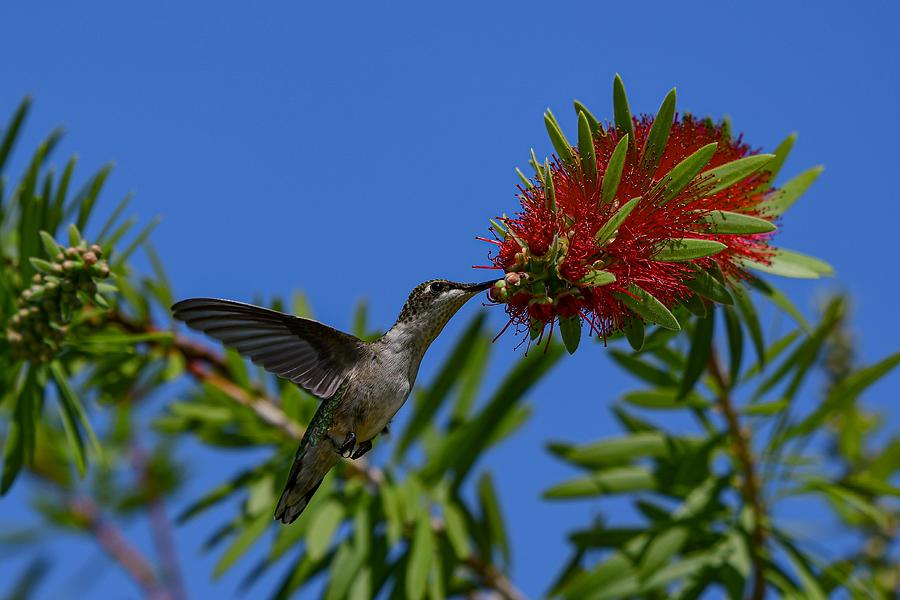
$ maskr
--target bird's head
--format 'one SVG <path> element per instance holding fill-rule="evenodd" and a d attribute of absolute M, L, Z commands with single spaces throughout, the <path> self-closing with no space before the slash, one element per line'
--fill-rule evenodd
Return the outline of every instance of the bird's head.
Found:
<path fill-rule="evenodd" d="M 496 280 L 479 283 L 461 283 L 440 279 L 435 279 L 423 283 L 414 288 L 402 310 L 397 322 L 398 326 L 409 328 L 429 343 L 437 336 L 452 316 L 471 298 L 492 286 Z"/>

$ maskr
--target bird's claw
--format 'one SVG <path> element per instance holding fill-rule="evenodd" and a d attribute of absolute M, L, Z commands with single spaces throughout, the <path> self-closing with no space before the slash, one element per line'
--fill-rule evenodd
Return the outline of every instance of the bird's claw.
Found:
<path fill-rule="evenodd" d="M 360 443 L 356 448 L 350 457 L 350 458 L 354 460 L 359 458 L 371 450 L 373 446 L 371 440 L 367 440 Z"/>
<path fill-rule="evenodd" d="M 357 438 L 355 433 L 351 431 L 347 435 L 344 441 L 337 449 L 338 453 L 345 458 L 350 458 L 354 453 L 354 449 L 356 445 L 356 440 Z"/>

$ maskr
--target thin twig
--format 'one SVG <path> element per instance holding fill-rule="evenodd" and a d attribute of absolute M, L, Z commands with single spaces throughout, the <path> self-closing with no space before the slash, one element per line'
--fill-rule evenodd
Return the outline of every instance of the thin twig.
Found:
<path fill-rule="evenodd" d="M 118 528 L 102 516 L 98 507 L 93 501 L 85 498 L 70 501 L 70 510 L 85 526 L 93 535 L 100 546 L 105 551 L 124 568 L 141 588 L 147 598 L 154 600 L 173 600 L 160 581 L 150 563 L 135 547 L 130 544 Z"/>
<path fill-rule="evenodd" d="M 713 347 L 708 363 L 709 371 L 718 385 L 717 404 L 725 418 L 728 430 L 733 443 L 733 450 L 742 474 L 742 494 L 745 502 L 750 508 L 754 517 L 754 523 L 750 538 L 751 544 L 750 552 L 753 569 L 752 587 L 748 599 L 753 600 L 763 600 L 766 591 L 764 553 L 766 534 L 764 526 L 765 512 L 763 504 L 760 483 L 756 471 L 756 466 L 752 453 L 752 442 L 749 432 L 742 429 L 738 416 L 729 393 L 729 385 L 721 367 L 715 347 Z"/>
<path fill-rule="evenodd" d="M 485 587 L 491 589 L 503 600 L 527 600 L 526 596 L 509 580 L 507 576 L 494 565 L 481 559 L 475 555 L 469 555 L 460 561 L 479 576 Z M 446 531 L 445 521 L 439 516 L 432 516 L 430 525 L 436 534 L 442 534 Z"/>
<path fill-rule="evenodd" d="M 484 562 L 477 557 L 471 556 L 462 560 L 464 564 L 476 573 L 477 573 L 486 586 L 497 592 L 502 599 L 506 600 L 526 600 L 526 596 L 515 587 L 505 574 L 498 570 L 493 564 Z"/>
<path fill-rule="evenodd" d="M 131 457 L 140 484 L 148 496 L 148 508 L 152 535 L 159 555 L 164 582 L 174 600 L 185 600 L 186 592 L 172 532 L 171 522 L 167 515 L 161 494 L 155 488 L 146 452 L 135 444 L 132 448 Z"/>

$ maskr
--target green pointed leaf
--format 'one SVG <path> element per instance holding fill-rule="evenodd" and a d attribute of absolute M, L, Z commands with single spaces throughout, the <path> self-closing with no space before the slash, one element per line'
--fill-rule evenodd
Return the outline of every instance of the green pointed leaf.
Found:
<path fill-rule="evenodd" d="M 159 223 L 161 219 L 160 217 L 156 217 L 141 231 L 123 252 L 116 257 L 115 263 L 117 266 L 125 264 L 129 257 L 133 254 L 148 237 L 153 230 Z"/>
<path fill-rule="evenodd" d="M 537 179 L 543 184 L 544 182 L 544 173 L 541 164 L 537 159 L 536 155 L 533 148 L 531 150 L 531 157 L 529 163 L 535 171 Z"/>
<path fill-rule="evenodd" d="M 642 151 L 642 169 L 648 173 L 655 173 L 657 168 L 664 153 L 670 130 L 674 119 L 676 102 L 676 90 L 674 88 L 668 92 L 657 113 L 652 125 L 645 145 Z"/>
<path fill-rule="evenodd" d="M 510 549 L 502 514 L 490 473 L 486 472 L 480 476 L 478 484 L 478 494 L 485 528 L 489 539 L 493 545 L 500 549 L 501 556 L 507 565 L 510 561 Z"/>
<path fill-rule="evenodd" d="M 709 225 L 708 232 L 716 234 L 753 234 L 770 232 L 775 230 L 776 226 L 767 220 L 740 213 L 716 210 L 704 216 L 700 221 Z"/>
<path fill-rule="evenodd" d="M 59 394 L 59 400 L 64 406 L 65 411 L 71 416 L 73 422 L 77 420 L 87 435 L 93 449 L 96 454 L 101 454 L 102 450 L 99 442 L 94 432 L 83 405 L 80 399 L 70 384 L 61 364 L 57 361 L 53 361 L 50 365 L 50 373 L 57 387 Z"/>
<path fill-rule="evenodd" d="M 897 352 L 874 364 L 863 368 L 856 371 L 831 388 L 825 400 L 811 414 L 789 429 L 784 438 L 788 438 L 800 435 L 809 435 L 815 432 L 835 411 L 853 404 L 866 389 L 877 382 L 896 368 L 900 363 L 900 352 Z"/>
<path fill-rule="evenodd" d="M 448 538 L 456 556 L 460 559 L 467 559 L 471 554 L 471 546 L 465 518 L 460 508 L 450 502 L 446 502 L 443 506 L 443 510 L 445 529 Z"/>
<path fill-rule="evenodd" d="M 686 287 L 700 295 L 721 304 L 729 305 L 733 305 L 733 299 L 725 286 L 714 277 L 704 270 L 696 270 L 693 279 L 688 279 L 683 282 Z"/>
<path fill-rule="evenodd" d="M 61 247 L 50 234 L 45 231 L 40 231 L 39 233 L 44 249 L 45 253 L 51 260 L 55 259 L 56 255 L 60 253 L 62 248 Z"/>
<path fill-rule="evenodd" d="M 207 492 L 184 509 L 175 517 L 175 523 L 181 525 L 247 487 L 268 473 L 272 471 L 273 467 L 269 462 L 257 467 L 242 471 L 230 479 Z"/>
<path fill-rule="evenodd" d="M 775 156 L 771 154 L 759 154 L 738 159 L 712 169 L 703 173 L 700 178 L 700 185 L 705 195 L 711 195 L 723 190 L 747 178 L 765 167 Z"/>
<path fill-rule="evenodd" d="M 112 169 L 113 165 L 110 163 L 105 165 L 89 180 L 85 184 L 74 196 L 70 208 L 78 207 L 77 226 L 79 230 L 84 230 L 95 205 L 98 197 Z"/>
<path fill-rule="evenodd" d="M 77 469 L 80 477 L 84 477 L 87 470 L 87 457 L 83 439 L 77 423 L 77 417 L 70 409 L 69 403 L 61 402 L 58 405 L 58 410 L 68 444 L 74 458 Z"/>
<path fill-rule="evenodd" d="M 506 229 L 499 223 L 493 219 L 488 220 L 491 224 L 493 230 L 501 240 L 505 240 L 507 233 Z"/>
<path fill-rule="evenodd" d="M 342 503 L 333 498 L 328 498 L 309 516 L 310 520 L 306 536 L 306 551 L 313 560 L 317 561 L 325 556 L 330 546 L 335 533 L 346 516 Z"/>
<path fill-rule="evenodd" d="M 626 466 L 609 468 L 586 477 L 576 478 L 552 487 L 544 492 L 543 496 L 547 499 L 564 499 L 588 497 L 653 489 L 657 486 L 656 478 L 647 468 L 639 466 Z"/>
<path fill-rule="evenodd" d="M 692 314 L 698 317 L 703 318 L 707 316 L 707 308 L 701 297 L 697 294 L 692 294 L 682 299 L 678 302 L 687 309 Z"/>
<path fill-rule="evenodd" d="M 553 146 L 560 159 L 566 164 L 572 166 L 575 164 L 575 157 L 570 144 L 563 133 L 559 124 L 550 110 L 548 108 L 544 115 L 545 125 Z"/>
<path fill-rule="evenodd" d="M 726 248 L 725 244 L 712 240 L 689 238 L 684 238 L 680 239 L 671 239 L 662 243 L 656 253 L 652 256 L 653 260 L 665 262 L 672 262 L 687 261 L 717 254 Z"/>
<path fill-rule="evenodd" d="M 489 444 L 494 434 L 502 423 L 507 414 L 520 404 L 522 397 L 562 356 L 563 350 L 560 345 L 552 344 L 545 351 L 532 353 L 523 359 L 507 374 L 486 403 L 473 415 L 468 415 L 463 424 L 441 439 L 429 456 L 429 460 L 422 471 L 422 476 L 432 481 L 441 477 L 451 469 L 455 474 L 454 485 L 458 485 L 463 481 L 481 453 Z"/>
<path fill-rule="evenodd" d="M 614 77 L 613 94 L 615 123 L 617 128 L 628 135 L 632 143 L 635 141 L 634 126 L 623 81 L 618 73 Z"/>
<path fill-rule="evenodd" d="M 576 115 L 580 113 L 584 113 L 590 125 L 591 130 L 595 138 L 603 137 L 604 132 L 598 120 L 584 104 L 577 100 L 573 100 L 573 104 Z"/>
<path fill-rule="evenodd" d="M 630 200 L 617 210 L 598 231 L 595 235 L 595 239 L 599 245 L 603 245 L 615 236 L 619 228 L 623 223 L 641 199 L 641 197 L 637 197 Z"/>
<path fill-rule="evenodd" d="M 105 244 L 107 234 L 110 233 L 118 220 L 127 208 L 134 197 L 134 193 L 128 193 L 118 204 L 114 210 L 110 215 L 102 227 L 96 237 L 97 243 Z"/>
<path fill-rule="evenodd" d="M 582 332 L 581 321 L 577 315 L 569 318 L 560 319 L 559 326 L 562 338 L 565 346 L 569 354 L 574 354 L 579 344 Z"/>
<path fill-rule="evenodd" d="M 534 188 L 534 184 L 530 181 L 518 167 L 516 167 L 515 170 L 526 189 L 530 189 Z"/>
<path fill-rule="evenodd" d="M 222 555 L 214 568 L 213 577 L 217 579 L 236 563 L 265 532 L 272 522 L 271 514 L 267 511 L 261 513 L 243 527 L 238 535 Z"/>
<path fill-rule="evenodd" d="M 601 205 L 606 205 L 614 200 L 621 178 L 628 149 L 629 141 L 632 138 L 626 133 L 618 142 L 611 156 L 608 164 L 603 176 L 601 187 Z"/>
<path fill-rule="evenodd" d="M 579 280 L 579 284 L 595 287 L 607 285 L 616 281 L 616 276 L 611 272 L 603 270 L 592 270 Z"/>
<path fill-rule="evenodd" d="M 405 574 L 406 596 L 407 600 L 422 600 L 424 597 L 434 549 L 434 538 L 429 519 L 421 517 L 416 524 Z"/>
<path fill-rule="evenodd" d="M 672 557 L 681 551 L 688 538 L 688 528 L 684 526 L 675 526 L 660 533 L 650 542 L 641 559 L 638 569 L 639 577 L 643 579 L 650 577 L 669 562 Z"/>
<path fill-rule="evenodd" d="M 26 364 L 16 378 L 14 371 L 12 379 L 16 380 L 16 387 L 11 398 L 15 403 L 12 418 L 9 422 L 6 431 L 3 456 L 3 473 L 0 482 L 0 495 L 4 495 L 8 492 L 21 470 L 23 464 L 33 458 L 36 423 L 35 422 L 36 405 L 40 404 L 42 391 L 37 384 L 36 368 Z"/>
<path fill-rule="evenodd" d="M 30 96 L 26 96 L 20 103 L 15 112 L 10 123 L 4 132 L 2 141 L 0 141 L 0 172 L 2 172 L 7 160 L 18 137 L 19 132 L 30 108 L 32 100 Z"/>
<path fill-rule="evenodd" d="M 74 224 L 70 224 L 68 228 L 68 237 L 69 245 L 73 247 L 81 243 L 82 237 L 78 227 Z"/>
<path fill-rule="evenodd" d="M 578 143 L 581 166 L 586 179 L 592 188 L 596 185 L 597 177 L 597 166 L 593 140 L 592 128 L 586 115 L 582 111 L 578 117 Z"/>
<path fill-rule="evenodd" d="M 54 265 L 47 261 L 33 257 L 29 257 L 29 261 L 35 270 L 41 273 L 46 274 L 53 274 L 53 267 Z"/>
<path fill-rule="evenodd" d="M 820 580 L 821 574 L 814 574 L 808 560 L 804 553 L 800 551 L 784 539 L 782 539 L 782 544 L 786 550 L 785 553 L 795 572 L 803 589 L 802 597 L 806 600 L 827 600 L 829 596 L 822 588 L 820 584 Z"/>
<path fill-rule="evenodd" d="M 731 306 L 725 306 L 722 312 L 725 323 L 729 350 L 729 383 L 731 387 L 737 382 L 740 374 L 743 348 L 743 333 L 738 315 Z"/>
<path fill-rule="evenodd" d="M 796 133 L 792 133 L 784 139 L 774 151 L 774 157 L 770 163 L 766 166 L 765 171 L 770 174 L 768 180 L 757 188 L 756 192 L 761 193 L 774 186 L 775 181 L 797 138 Z"/>
<path fill-rule="evenodd" d="M 659 367 L 644 360 L 639 356 L 617 349 L 612 349 L 610 353 L 611 358 L 621 367 L 636 377 L 653 385 L 665 387 L 674 386 L 676 381 L 671 373 Z"/>
<path fill-rule="evenodd" d="M 642 589 L 648 591 L 660 588 L 677 580 L 690 580 L 696 578 L 698 574 L 711 565 L 721 561 L 717 547 L 693 552 L 682 560 L 675 560 L 649 574 L 643 584 Z M 628 594 L 634 596 L 639 594 Z"/>
<path fill-rule="evenodd" d="M 741 413 L 748 416 L 770 416 L 781 413 L 790 405 L 790 401 L 786 399 L 782 399 L 774 401 L 763 403 L 752 404 L 746 405 L 740 409 Z"/>
<path fill-rule="evenodd" d="M 136 224 L 137 218 L 133 216 L 127 218 L 112 231 L 109 236 L 104 239 L 102 243 L 103 251 L 109 254 L 122 237 L 127 234 L 130 229 Z"/>
<path fill-rule="evenodd" d="M 575 446 L 563 443 L 552 443 L 547 446 L 549 450 L 561 458 L 577 466 L 592 469 L 613 465 L 623 462 L 630 462 L 642 457 L 656 457 L 665 456 L 670 453 L 671 442 L 667 436 L 660 432 L 639 432 L 633 434 L 608 438 L 592 443 Z"/>
<path fill-rule="evenodd" d="M 649 293 L 636 285 L 632 284 L 629 288 L 630 295 L 625 293 L 619 293 L 615 296 L 627 307 L 645 320 L 656 324 L 668 329 L 679 331 L 681 327 L 674 315 L 667 309 L 663 303 Z"/>
<path fill-rule="evenodd" d="M 643 390 L 626 393 L 621 399 L 626 403 L 643 408 L 660 410 L 681 409 L 687 407 L 704 408 L 711 404 L 698 394 L 694 392 L 689 393 L 686 397 L 680 399 L 678 390 L 674 388 L 660 388 L 651 390 Z"/>
<path fill-rule="evenodd" d="M 549 160 L 545 161 L 544 182 L 545 199 L 547 204 L 547 208 L 552 212 L 556 212 L 556 207 L 555 190 L 553 178 L 553 173 L 550 167 Z"/>
<path fill-rule="evenodd" d="M 750 280 L 750 284 L 759 291 L 774 304 L 790 315 L 805 331 L 810 332 L 811 328 L 809 324 L 800 311 L 789 298 L 768 282 L 755 277 Z"/>
<path fill-rule="evenodd" d="M 765 354 L 765 363 L 770 364 L 776 359 L 800 337 L 802 333 L 799 329 L 790 332 L 770 345 Z M 741 380 L 745 382 L 759 375 L 764 370 L 758 361 L 746 370 L 741 377 Z"/>
<path fill-rule="evenodd" d="M 709 317 L 698 319 L 696 323 L 692 334 L 690 351 L 679 385 L 679 399 L 685 398 L 693 389 L 696 383 L 705 370 L 710 356 L 715 320 L 711 314 Z"/>
<path fill-rule="evenodd" d="M 797 252 L 780 248 L 775 250 L 769 257 L 770 265 L 748 260 L 741 261 L 743 265 L 758 271 L 790 278 L 815 279 L 825 276 L 834 276 L 834 270 L 829 264 L 819 259 Z"/>
<path fill-rule="evenodd" d="M 645 329 L 643 321 L 638 318 L 630 318 L 624 328 L 625 336 L 629 344 L 635 352 L 639 352 L 643 348 L 645 336 Z"/>
<path fill-rule="evenodd" d="M 702 147 L 683 160 L 670 171 L 665 177 L 655 184 L 649 195 L 653 198 L 658 198 L 658 204 L 663 205 L 672 200 L 687 187 L 709 162 L 717 150 L 717 143 L 713 142 Z"/>
<path fill-rule="evenodd" d="M 752 301 L 747 292 L 739 283 L 732 288 L 732 294 L 735 300 L 738 310 L 743 317 L 743 321 L 747 328 L 756 351 L 759 363 L 764 366 L 766 361 L 766 349 L 761 325 L 756 311 Z"/>
<path fill-rule="evenodd" d="M 770 215 L 777 216 L 781 215 L 799 199 L 819 176 L 825 168 L 821 166 L 817 166 L 805 171 L 789 181 L 775 192 L 768 200 L 763 203 L 761 207 Z"/>

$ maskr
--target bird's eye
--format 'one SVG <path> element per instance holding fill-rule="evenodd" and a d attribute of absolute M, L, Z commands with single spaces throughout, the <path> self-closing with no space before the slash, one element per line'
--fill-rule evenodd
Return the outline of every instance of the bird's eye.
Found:
<path fill-rule="evenodd" d="M 443 291 L 447 288 L 447 284 L 442 282 L 437 282 L 430 284 L 429 289 L 433 293 L 439 293 Z"/>

